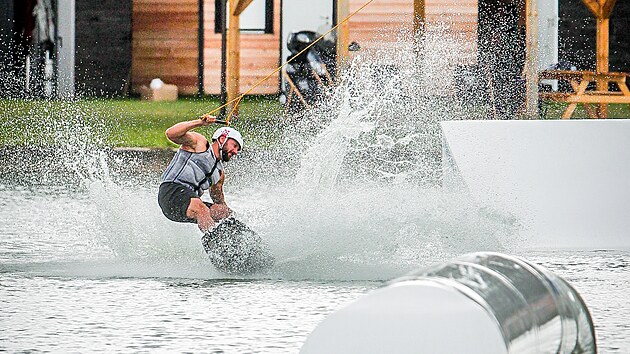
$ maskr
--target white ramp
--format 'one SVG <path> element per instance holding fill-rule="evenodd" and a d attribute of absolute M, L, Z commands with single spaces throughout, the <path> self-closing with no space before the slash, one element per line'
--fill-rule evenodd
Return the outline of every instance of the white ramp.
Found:
<path fill-rule="evenodd" d="M 444 136 L 445 184 L 456 179 L 461 181 L 479 203 L 517 218 L 522 225 L 526 245 L 537 248 L 630 249 L 630 120 L 556 120 L 552 121 L 449 121 L 441 123 Z"/>

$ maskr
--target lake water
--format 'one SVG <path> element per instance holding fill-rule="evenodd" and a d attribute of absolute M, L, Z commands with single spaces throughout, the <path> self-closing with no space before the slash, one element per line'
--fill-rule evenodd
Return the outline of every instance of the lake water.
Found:
<path fill-rule="evenodd" d="M 571 283 L 589 306 L 596 328 L 598 347 L 602 353 L 630 353 L 630 252 L 626 250 L 534 250 L 518 242 L 518 222 L 479 209 L 455 193 L 427 187 L 397 184 L 390 186 L 348 186 L 314 194 L 288 184 L 256 185 L 245 177 L 243 170 L 251 171 L 263 158 L 253 153 L 236 162 L 226 186 L 227 199 L 243 220 L 267 239 L 278 262 L 271 272 L 249 278 L 228 278 L 214 270 L 204 256 L 196 226 L 171 223 L 162 216 L 156 203 L 157 179 L 168 157 L 147 154 L 131 155 L 97 151 L 80 157 L 78 165 L 65 163 L 53 153 L 40 152 L 45 167 L 19 163 L 35 155 L 16 156 L 4 150 L 0 180 L 0 349 L 12 352 L 35 351 L 70 352 L 101 351 L 143 352 L 296 353 L 315 326 L 331 313 L 394 278 L 420 267 L 470 251 L 497 250 L 524 257 L 547 267 Z"/>

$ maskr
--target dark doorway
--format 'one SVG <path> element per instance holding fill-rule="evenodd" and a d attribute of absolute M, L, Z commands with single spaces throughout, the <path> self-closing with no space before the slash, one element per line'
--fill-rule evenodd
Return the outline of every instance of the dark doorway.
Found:
<path fill-rule="evenodd" d="M 79 97 L 88 96 L 107 97 L 127 95 L 131 78 L 132 24 L 132 0 L 76 0 L 75 5 L 75 46 L 75 80 L 76 90 Z"/>
<path fill-rule="evenodd" d="M 3 23 L 0 28 L 2 37 L 2 45 L 1 49 L 2 59 L 0 64 L 2 77 L 0 95 L 7 97 L 26 97 L 31 95 L 34 88 L 31 84 L 35 83 L 33 69 L 39 69 L 38 62 L 41 57 L 39 52 L 35 50 L 36 46 L 32 45 L 35 41 L 33 37 L 36 29 L 36 20 L 33 14 L 37 0 L 15 0 L 3 2 L 2 9 L 4 14 Z"/>
<path fill-rule="evenodd" d="M 4 97 L 13 95 L 10 91 L 12 86 L 13 76 L 14 67 L 13 62 L 14 40 L 14 6 L 13 1 L 0 1 L 0 14 L 5 15 L 0 18 L 0 96 Z"/>

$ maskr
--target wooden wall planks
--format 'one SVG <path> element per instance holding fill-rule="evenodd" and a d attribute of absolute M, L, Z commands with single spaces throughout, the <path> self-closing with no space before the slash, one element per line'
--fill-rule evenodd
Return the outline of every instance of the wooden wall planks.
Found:
<path fill-rule="evenodd" d="M 280 41 L 279 37 L 280 31 L 280 0 L 275 0 L 274 4 L 273 33 L 265 34 L 241 32 L 241 54 L 240 91 L 244 92 L 275 69 L 279 65 Z M 204 34 L 205 38 L 204 53 L 204 86 L 207 94 L 220 94 L 221 70 L 221 33 L 214 33 L 215 9 L 214 0 L 206 0 L 204 10 Z M 274 75 L 251 92 L 253 94 L 278 94 L 279 82 L 279 75 Z"/>
<path fill-rule="evenodd" d="M 178 85 L 181 94 L 194 94 L 197 89 L 197 56 L 198 0 L 133 0 L 132 77 L 133 91 L 137 92 L 141 85 L 148 85 L 153 78 L 160 78 L 166 83 Z"/>
<path fill-rule="evenodd" d="M 412 30 L 413 8 L 413 0 L 375 0 L 370 5 L 350 19 L 350 40 L 357 42 L 368 51 L 380 48 L 397 48 L 392 43 L 398 41 L 410 41 L 409 35 Z M 477 0 L 425 0 L 427 30 L 442 28 L 465 44 L 462 48 L 461 56 L 463 63 L 471 63 L 476 61 L 477 22 L 478 4 Z M 353 12 L 365 3 L 365 0 L 350 0 L 350 12 Z"/>
<path fill-rule="evenodd" d="M 177 84 L 183 94 L 194 94 L 197 89 L 197 46 L 198 0 L 133 0 L 132 82 L 134 91 L 141 85 L 149 83 L 152 78 L 159 77 L 167 83 Z M 350 41 L 356 41 L 367 50 L 386 47 L 395 48 L 395 42 L 401 38 L 401 33 L 412 31 L 413 0 L 376 0 L 350 20 Z M 241 93 L 277 67 L 280 62 L 280 0 L 275 0 L 274 5 L 274 34 L 241 33 Z M 477 19 L 477 0 L 426 0 L 426 13 L 429 29 L 440 24 L 467 44 L 463 47 L 462 62 L 467 63 L 476 61 Z M 214 32 L 214 0 L 204 0 L 204 85 L 206 94 L 220 94 L 221 54 L 221 34 Z M 253 94 L 274 94 L 278 92 L 279 76 L 274 75 L 254 90 Z M 350 0 L 350 13 L 364 4 L 366 0 Z"/>

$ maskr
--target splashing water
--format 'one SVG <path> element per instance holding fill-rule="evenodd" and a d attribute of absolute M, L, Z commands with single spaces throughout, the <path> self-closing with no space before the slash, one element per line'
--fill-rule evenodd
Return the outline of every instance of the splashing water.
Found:
<path fill-rule="evenodd" d="M 295 178 L 295 183 L 302 189 L 309 191 L 322 188 L 329 189 L 334 187 L 338 178 L 338 174 L 343 162 L 345 152 L 350 149 L 351 141 L 358 138 L 360 134 L 373 130 L 374 125 L 368 122 L 362 122 L 361 118 L 369 113 L 368 107 L 355 111 L 351 109 L 349 103 L 349 95 L 346 93 L 337 119 L 333 120 L 326 129 L 319 134 L 311 146 L 307 148 L 300 161 L 300 168 Z"/>
<path fill-rule="evenodd" d="M 441 187 L 442 162 L 439 120 L 471 117 L 464 106 L 454 100 L 434 95 L 432 86 L 427 86 L 425 78 L 434 75 L 428 67 L 406 65 L 392 70 L 386 60 L 357 58 L 342 79 L 334 94 L 314 110 L 306 113 L 297 124 L 286 129 L 284 144 L 277 149 L 288 149 L 286 154 L 271 154 L 258 161 L 241 161 L 239 185 L 229 187 L 241 216 L 269 240 L 279 261 L 275 270 L 284 277 L 364 279 L 384 278 L 461 253 L 479 250 L 499 250 L 510 246 L 510 238 L 518 231 L 518 223 L 512 219 L 476 204 L 462 189 Z M 260 165 L 293 166 L 296 172 L 283 180 L 272 176 L 247 176 L 248 172 L 261 170 Z M 409 57 L 410 51 L 403 51 L 392 61 L 400 63 L 414 63 Z"/>
<path fill-rule="evenodd" d="M 247 152 L 227 169 L 226 198 L 240 218 L 269 242 L 277 264 L 265 277 L 297 279 L 386 279 L 421 266 L 464 252 L 501 249 L 517 228 L 511 219 L 488 211 L 471 200 L 462 190 L 441 187 L 441 139 L 438 121 L 471 116 L 461 102 L 435 94 L 434 69 L 444 70 L 444 62 L 427 65 L 415 62 L 409 41 L 402 41 L 399 51 L 383 53 L 383 57 L 356 57 L 336 88 L 317 108 L 304 112 L 298 121 L 282 128 L 283 141 L 272 149 Z M 65 233 L 81 233 L 90 251 L 79 260 L 99 263 L 94 267 L 83 267 L 83 271 L 136 275 L 221 277 L 211 267 L 201 247 L 199 233 L 195 225 L 172 223 L 162 216 L 156 201 L 159 171 L 141 181 L 126 178 L 132 173 L 123 170 L 131 165 L 142 166 L 142 156 L 118 158 L 100 144 L 103 132 L 83 120 L 91 115 L 68 103 L 64 108 L 68 119 L 51 127 L 54 138 L 56 168 L 69 171 L 61 185 L 78 184 L 82 194 L 78 206 L 89 214 L 63 227 Z M 70 249 L 56 261 L 76 261 L 77 253 Z M 431 40 L 424 45 L 444 46 L 444 42 Z M 32 115 L 38 119 L 46 112 Z"/>

